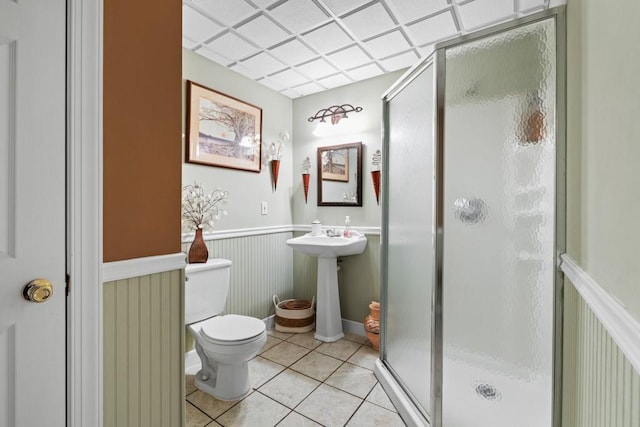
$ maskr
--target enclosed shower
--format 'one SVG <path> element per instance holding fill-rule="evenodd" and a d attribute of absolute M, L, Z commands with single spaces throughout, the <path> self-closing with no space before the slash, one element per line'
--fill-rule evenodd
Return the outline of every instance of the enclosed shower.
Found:
<path fill-rule="evenodd" d="M 564 8 L 556 8 L 436 45 L 433 54 L 407 72 L 383 97 L 384 137 L 382 256 L 382 343 L 375 373 L 408 424 L 453 427 L 558 427 L 560 419 L 562 280 L 555 263 L 564 249 L 565 73 Z"/>

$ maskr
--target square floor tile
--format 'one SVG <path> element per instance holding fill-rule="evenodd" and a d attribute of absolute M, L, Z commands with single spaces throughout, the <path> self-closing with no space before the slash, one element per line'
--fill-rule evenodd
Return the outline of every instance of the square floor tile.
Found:
<path fill-rule="evenodd" d="M 316 351 L 336 358 L 345 361 L 355 353 L 361 346 L 361 345 L 348 340 L 343 339 L 338 341 L 330 343 L 324 343 L 319 346 Z"/>
<path fill-rule="evenodd" d="M 294 371 L 287 369 L 268 382 L 259 389 L 260 392 L 290 408 L 294 408 L 296 406 L 314 390 L 321 384 L 320 382 Z"/>
<path fill-rule="evenodd" d="M 261 356 L 284 366 L 289 366 L 301 358 L 310 351 L 309 349 L 293 344 L 286 342 L 282 342 L 261 355 Z"/>
<path fill-rule="evenodd" d="M 321 425 L 295 412 L 291 412 L 282 422 L 278 424 L 278 427 L 312 427 L 321 426 Z"/>
<path fill-rule="evenodd" d="M 249 378 L 253 388 L 258 388 L 264 384 L 269 380 L 286 368 L 281 365 L 271 361 L 262 357 L 258 356 L 248 362 L 249 366 Z"/>
<path fill-rule="evenodd" d="M 195 375 L 187 374 L 185 377 L 185 395 L 187 396 L 197 390 L 197 388 L 194 381 L 195 379 Z"/>
<path fill-rule="evenodd" d="M 327 379 L 325 383 L 347 392 L 355 395 L 363 399 L 367 396 L 376 384 L 377 381 L 372 371 L 349 363 L 344 363 Z"/>
<path fill-rule="evenodd" d="M 358 335 L 353 333 L 345 333 L 344 339 L 361 344 L 363 344 L 367 341 L 367 337 L 362 335 Z"/>
<path fill-rule="evenodd" d="M 346 426 L 361 427 L 377 426 L 394 427 L 405 427 L 404 423 L 398 414 L 365 401 L 358 409 Z"/>
<path fill-rule="evenodd" d="M 188 402 L 185 402 L 185 407 L 186 427 L 201 427 L 205 426 L 211 422 L 212 419 Z"/>
<path fill-rule="evenodd" d="M 214 419 L 236 404 L 238 402 L 222 401 L 217 399 L 207 393 L 200 390 L 198 390 L 187 396 L 187 400 L 196 407 L 207 414 L 210 417 Z"/>
<path fill-rule="evenodd" d="M 215 420 L 226 427 L 241 426 L 274 426 L 286 416 L 290 411 L 288 408 L 259 393 L 254 392 L 222 415 Z"/>
<path fill-rule="evenodd" d="M 352 395 L 327 385 L 322 384 L 296 408 L 297 412 L 321 424 L 329 426 L 344 426 L 349 419 L 363 401 Z"/>
<path fill-rule="evenodd" d="M 368 395 L 365 400 L 392 411 L 397 412 L 397 410 L 380 384 L 378 383 Z"/>
<path fill-rule="evenodd" d="M 375 363 L 379 356 L 379 352 L 368 346 L 363 346 L 347 360 L 349 362 L 367 369 L 374 370 Z"/>
<path fill-rule="evenodd" d="M 343 362 L 339 360 L 326 355 L 321 354 L 314 351 L 308 354 L 290 367 L 292 369 L 315 379 L 319 381 L 323 381 L 331 375 Z"/>
<path fill-rule="evenodd" d="M 314 338 L 314 332 L 309 332 L 311 333 L 297 334 L 288 339 L 287 342 L 293 343 L 302 346 L 306 348 L 313 349 L 317 348 L 322 342 Z"/>
<path fill-rule="evenodd" d="M 286 340 L 296 334 L 291 333 L 286 333 L 277 331 L 274 329 L 267 331 L 267 334 L 274 337 L 282 340 Z"/>
<path fill-rule="evenodd" d="M 261 352 L 262 353 L 263 353 L 276 345 L 281 343 L 284 340 L 271 336 L 272 335 L 267 335 L 267 340 Z"/>

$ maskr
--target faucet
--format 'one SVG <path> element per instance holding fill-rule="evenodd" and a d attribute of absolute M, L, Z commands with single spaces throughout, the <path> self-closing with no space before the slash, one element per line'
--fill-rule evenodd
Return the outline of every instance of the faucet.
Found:
<path fill-rule="evenodd" d="M 336 229 L 327 229 L 326 232 L 327 237 L 336 237 L 341 235 L 339 231 Z"/>

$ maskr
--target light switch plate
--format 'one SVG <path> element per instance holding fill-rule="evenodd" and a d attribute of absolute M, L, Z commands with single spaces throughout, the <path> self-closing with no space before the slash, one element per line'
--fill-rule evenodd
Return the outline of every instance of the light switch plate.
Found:
<path fill-rule="evenodd" d="M 266 201 L 262 201 L 261 204 L 261 214 L 263 215 L 267 215 L 268 213 L 268 205 Z"/>

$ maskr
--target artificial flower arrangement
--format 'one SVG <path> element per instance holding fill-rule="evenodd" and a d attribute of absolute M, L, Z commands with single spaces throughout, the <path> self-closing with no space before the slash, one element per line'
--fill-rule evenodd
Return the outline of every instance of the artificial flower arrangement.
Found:
<path fill-rule="evenodd" d="M 183 228 L 192 231 L 199 229 L 212 229 L 215 222 L 222 216 L 226 216 L 227 212 L 222 206 L 227 204 L 229 195 L 228 191 L 217 189 L 210 193 L 205 192 L 204 188 L 198 183 L 183 187 L 182 210 L 182 218 Z"/>
<path fill-rule="evenodd" d="M 208 249 L 204 240 L 202 234 L 205 229 L 212 229 L 215 222 L 223 216 L 227 215 L 227 211 L 222 207 L 227 203 L 229 194 L 226 190 L 216 189 L 210 193 L 205 192 L 204 188 L 200 184 L 194 183 L 195 184 L 183 187 L 182 208 L 182 220 L 183 230 L 195 231 L 195 237 L 188 253 L 188 263 L 206 263 L 208 258 Z"/>
<path fill-rule="evenodd" d="M 284 130 L 279 133 L 277 141 L 272 141 L 271 144 L 263 146 L 264 160 L 265 164 L 271 161 L 275 160 L 279 160 L 283 157 L 284 153 L 285 144 L 290 140 L 290 135 L 288 131 Z"/>

